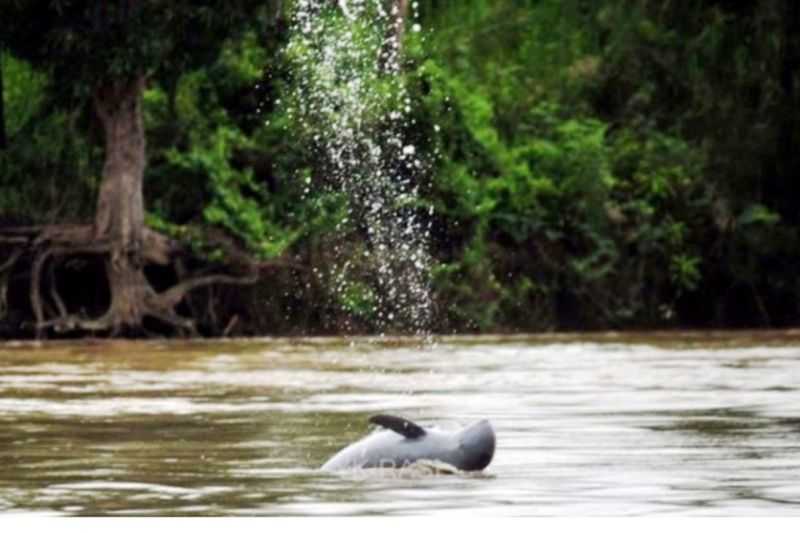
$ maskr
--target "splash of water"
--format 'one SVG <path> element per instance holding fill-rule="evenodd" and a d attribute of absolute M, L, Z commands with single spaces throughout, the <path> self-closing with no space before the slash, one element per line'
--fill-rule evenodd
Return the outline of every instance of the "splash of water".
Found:
<path fill-rule="evenodd" d="M 357 228 L 363 237 L 360 248 L 339 246 L 333 253 L 341 258 L 333 268 L 334 290 L 345 306 L 366 308 L 371 322 L 378 332 L 401 331 L 424 335 L 429 331 L 432 307 L 429 286 L 431 260 L 428 248 L 431 212 L 421 207 L 420 186 L 427 165 L 416 147 L 405 139 L 404 132 L 413 127 L 412 102 L 402 79 L 400 13 L 396 1 L 387 6 L 385 0 L 297 0 L 291 23 L 291 38 L 286 50 L 294 69 L 293 93 L 285 104 L 287 113 L 297 129 L 304 133 L 322 166 L 321 179 L 307 181 L 306 194 L 341 192 L 346 197 L 348 212 L 335 229 L 338 235 Z M 414 24 L 411 31 L 419 31 L 419 24 Z M 416 13 L 417 3 L 412 2 L 412 10 Z"/>

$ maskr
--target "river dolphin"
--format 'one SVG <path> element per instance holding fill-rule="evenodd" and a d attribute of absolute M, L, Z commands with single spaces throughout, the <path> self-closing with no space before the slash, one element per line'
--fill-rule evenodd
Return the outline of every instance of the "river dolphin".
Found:
<path fill-rule="evenodd" d="M 462 471 L 479 471 L 487 467 L 493 458 L 495 447 L 495 436 L 493 428 L 486 419 L 455 432 L 447 432 L 432 428 L 424 428 L 406 419 L 389 415 L 377 415 L 370 418 L 370 422 L 387 429 L 375 432 L 341 450 L 320 468 L 324 471 L 331 471 L 360 468 L 398 468 L 408 466 L 420 460 L 437 461 L 448 464 Z"/>

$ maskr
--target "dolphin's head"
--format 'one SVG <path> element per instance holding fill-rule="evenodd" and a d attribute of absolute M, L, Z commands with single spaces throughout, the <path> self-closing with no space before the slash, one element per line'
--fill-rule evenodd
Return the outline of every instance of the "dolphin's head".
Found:
<path fill-rule="evenodd" d="M 458 435 L 459 441 L 459 446 L 463 454 L 464 459 L 463 464 L 458 466 L 463 470 L 468 471 L 473 471 L 482 470 L 488 466 L 492 460 L 495 449 L 495 433 L 490 423 L 486 420 L 482 420 L 462 430 Z"/>

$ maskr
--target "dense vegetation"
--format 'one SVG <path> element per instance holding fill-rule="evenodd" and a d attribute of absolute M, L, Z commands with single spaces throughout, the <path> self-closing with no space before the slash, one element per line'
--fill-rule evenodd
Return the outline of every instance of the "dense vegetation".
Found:
<path fill-rule="evenodd" d="M 800 8 L 791 0 L 738 3 L 716 0 L 666 2 L 640 0 L 420 0 L 420 32 L 405 32 L 405 77 L 414 102 L 414 124 L 406 135 L 433 157 L 422 201 L 434 209 L 433 269 L 434 331 L 517 331 L 678 326 L 699 327 L 790 326 L 800 322 L 800 212 L 797 208 L 800 128 Z M 332 243 L 357 242 L 364 235 L 332 231 L 344 213 L 339 198 L 303 194 L 306 187 L 324 178 L 324 168 L 277 101 L 292 92 L 292 69 L 280 51 L 288 38 L 285 15 L 292 2 L 206 2 L 171 13 L 183 26 L 147 24 L 155 12 L 119 13 L 110 23 L 126 27 L 131 40 L 97 49 L 62 30 L 44 47 L 23 46 L 30 37 L 0 27 L 0 88 L 0 335 L 31 336 L 38 316 L 29 294 L 33 277 L 42 288 L 40 316 L 98 317 L 114 298 L 102 275 L 106 259 L 86 250 L 51 262 L 35 277 L 38 254 L 16 245 L 32 237 L 20 229 L 76 225 L 96 218 L 104 173 L 104 128 L 97 106 L 96 72 L 143 80 L 142 113 L 147 142 L 144 192 L 147 230 L 189 244 L 181 260 L 147 265 L 143 271 L 156 292 L 180 286 L 191 270 L 206 280 L 173 302 L 176 317 L 192 317 L 202 333 L 268 334 L 370 331 L 375 323 L 357 295 L 337 293 L 329 284 Z M 245 287 L 212 281 L 249 280 L 254 268 L 259 281 Z M 120 64 L 112 46 L 134 48 Z M 86 10 L 84 24 L 95 23 L 97 15 Z M 139 3 L 159 10 L 159 1 Z"/>

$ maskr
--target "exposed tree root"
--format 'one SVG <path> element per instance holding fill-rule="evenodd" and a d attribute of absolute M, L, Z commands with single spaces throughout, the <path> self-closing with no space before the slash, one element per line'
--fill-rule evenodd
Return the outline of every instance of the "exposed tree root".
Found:
<path fill-rule="evenodd" d="M 68 312 L 63 300 L 60 295 L 57 289 L 56 274 L 56 268 L 58 264 L 56 261 L 52 261 L 47 270 L 47 280 L 50 298 L 55 305 L 58 313 L 61 317 L 67 316 Z"/>
<path fill-rule="evenodd" d="M 197 334 L 197 327 L 194 320 L 177 314 L 176 307 L 193 291 L 199 288 L 222 284 L 244 285 L 258 281 L 260 269 L 286 264 L 281 262 L 258 263 L 254 261 L 230 239 L 221 234 L 213 234 L 208 238 L 225 253 L 229 269 L 237 273 L 204 273 L 190 277 L 179 265 L 180 282 L 160 293 L 155 290 L 144 274 L 144 264 L 169 265 L 173 263 L 181 264 L 180 257 L 189 254 L 188 248 L 173 240 L 148 228 L 144 230 L 140 246 L 131 255 L 137 255 L 139 260 L 117 250 L 107 239 L 97 238 L 92 225 L 59 225 L 5 230 L 0 234 L 0 242 L 13 242 L 14 251 L 0 266 L 0 272 L 10 268 L 26 253 L 31 256 L 31 279 L 29 297 L 34 317 L 34 327 L 37 337 L 46 335 L 48 331 L 62 333 L 71 331 L 108 332 L 113 336 L 123 332 L 146 333 L 143 322 L 147 317 L 153 319 L 183 335 Z M 105 271 L 111 299 L 108 309 L 99 317 L 85 316 L 81 313 L 70 313 L 56 281 L 56 268 L 70 257 L 92 255 L 105 260 Z M 229 333 L 232 321 L 225 330 Z"/>

